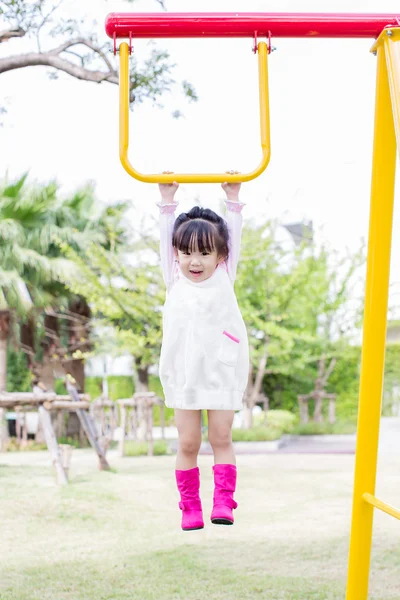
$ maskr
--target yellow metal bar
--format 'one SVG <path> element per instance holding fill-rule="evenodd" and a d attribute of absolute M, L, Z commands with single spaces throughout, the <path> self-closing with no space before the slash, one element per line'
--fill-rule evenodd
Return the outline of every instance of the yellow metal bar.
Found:
<path fill-rule="evenodd" d="M 267 45 L 263 42 L 259 42 L 258 49 L 259 93 L 260 115 L 260 128 L 262 155 L 261 161 L 257 168 L 248 173 L 230 174 L 225 172 L 200 174 L 196 173 L 150 174 L 143 174 L 136 170 L 131 164 L 128 157 L 129 139 L 129 49 L 127 43 L 122 43 L 119 48 L 120 56 L 120 122 L 119 126 L 120 140 L 120 159 L 124 168 L 131 176 L 140 181 L 150 183 L 171 183 L 175 180 L 179 183 L 206 183 L 241 182 L 249 181 L 260 175 L 266 168 L 270 159 L 270 129 L 268 83 L 268 54 Z"/>
<path fill-rule="evenodd" d="M 386 36 L 384 44 L 385 50 L 391 96 L 395 130 L 396 134 L 398 151 L 400 151 L 400 28 L 394 28 L 383 32 Z"/>
<path fill-rule="evenodd" d="M 368 493 L 364 493 L 363 496 L 364 501 L 384 512 L 400 520 L 400 510 L 399 510 L 384 502 L 378 499 L 372 495 Z"/>
<path fill-rule="evenodd" d="M 396 158 L 396 143 L 384 46 L 377 48 L 377 64 L 375 126 L 373 156 L 368 254 L 360 390 L 352 521 L 350 544 L 347 591 L 346 600 L 367 600 L 373 517 L 373 506 L 363 500 L 364 493 L 374 494 L 375 487 L 384 363 L 391 244 Z"/>

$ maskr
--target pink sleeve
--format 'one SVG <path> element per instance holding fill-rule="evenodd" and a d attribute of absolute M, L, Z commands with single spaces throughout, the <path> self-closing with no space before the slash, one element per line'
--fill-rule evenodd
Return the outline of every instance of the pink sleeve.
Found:
<path fill-rule="evenodd" d="M 164 281 L 168 292 L 170 289 L 174 281 L 175 265 L 175 257 L 172 242 L 173 231 L 175 220 L 175 210 L 179 203 L 172 203 L 168 204 L 158 203 L 157 205 L 160 209 L 159 221 L 160 233 L 160 249 L 161 265 Z"/>
<path fill-rule="evenodd" d="M 242 225 L 243 220 L 241 212 L 242 209 L 245 204 L 240 202 L 225 200 L 227 209 L 225 218 L 228 226 L 229 234 L 229 256 L 227 262 L 227 271 L 232 283 L 235 281 L 240 252 Z"/>

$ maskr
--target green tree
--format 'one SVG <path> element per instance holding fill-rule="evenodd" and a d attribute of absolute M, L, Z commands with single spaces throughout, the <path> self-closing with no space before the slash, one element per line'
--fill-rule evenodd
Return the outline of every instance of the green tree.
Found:
<path fill-rule="evenodd" d="M 85 296 L 74 293 L 63 283 L 62 290 L 58 290 L 58 297 L 62 296 L 67 299 L 67 305 L 61 303 L 57 313 L 48 311 L 44 316 L 43 367 L 47 366 L 48 377 L 54 382 L 54 368 L 58 362 L 62 363 L 63 369 L 71 373 L 83 391 L 85 378 L 84 369 L 85 357 L 91 348 L 91 310 Z M 57 255 L 61 255 L 60 244 L 66 242 L 77 255 L 83 254 L 90 245 L 112 251 L 125 246 L 128 240 L 126 229 L 122 225 L 127 206 L 126 203 L 119 203 L 112 206 L 105 206 L 98 202 L 92 186 L 85 186 L 68 199 L 62 200 L 54 215 L 60 227 L 73 227 L 79 237 L 79 243 L 56 236 L 53 250 Z"/>
<path fill-rule="evenodd" d="M 54 384 L 54 367 L 57 361 L 61 367 L 72 372 L 83 387 L 83 356 L 89 345 L 88 336 L 90 329 L 90 310 L 85 298 L 72 293 L 65 285 L 68 273 L 74 271 L 76 266 L 61 254 L 60 243 L 66 243 L 78 254 L 91 244 L 110 249 L 126 243 L 126 235 L 121 225 L 125 204 L 106 208 L 97 203 L 92 186 L 86 186 L 68 198 L 61 197 L 56 183 L 52 182 L 46 185 L 29 185 L 25 174 L 15 183 L 4 182 L 0 188 L 0 249 L 2 257 L 0 272 L 0 351 L 3 390 L 5 385 L 5 353 L 13 314 L 19 319 L 21 346 L 27 356 L 31 368 L 50 389 Z"/>
<path fill-rule="evenodd" d="M 109 83 L 118 85 L 119 79 L 117 61 L 109 52 L 112 45 L 111 40 L 100 41 L 96 32 L 100 30 L 102 39 L 106 39 L 102 23 L 98 25 L 88 18 L 79 21 L 70 17 L 66 18 L 60 13 L 63 0 L 57 2 L 50 0 L 0 0 L 0 43 L 20 40 L 24 42 L 23 51 L 0 58 L 0 74 L 13 70 L 36 66 L 45 66 L 49 68 L 51 78 L 55 80 L 60 72 L 65 72 L 75 78 L 96 83 Z M 166 51 L 153 47 L 148 58 L 141 68 L 137 63 L 136 58 L 132 54 L 130 76 L 130 101 L 140 103 L 146 99 L 158 102 L 160 97 L 165 91 L 169 91 L 175 83 L 171 73 L 174 66 L 169 61 L 169 56 Z M 182 92 L 192 101 L 197 99 L 193 86 L 184 80 L 181 85 Z M 28 41 L 30 48 L 26 51 Z M 157 1 L 162 7 L 164 3 Z"/>
<path fill-rule="evenodd" d="M 276 223 L 270 222 L 262 225 L 248 224 L 243 231 L 241 258 L 236 286 L 237 295 L 248 329 L 251 352 L 251 366 L 246 396 L 247 426 L 251 426 L 251 412 L 255 404 L 264 400 L 263 383 L 265 376 L 283 375 L 292 377 L 302 373 L 313 363 L 337 355 L 340 351 L 340 343 L 346 344 L 345 338 L 350 328 L 348 323 L 346 329 L 340 318 L 346 312 L 352 279 L 361 260 L 361 255 L 347 257 L 339 269 L 333 263 L 333 255 L 324 247 L 318 248 L 309 242 L 297 248 L 294 244 L 289 248 L 276 242 Z"/>
<path fill-rule="evenodd" d="M 165 295 L 164 286 L 159 266 L 155 263 L 141 257 L 142 242 L 131 247 L 136 253 L 134 266 L 129 264 L 129 253 L 116 250 L 112 251 L 93 245 L 87 249 L 84 255 L 79 255 L 69 245 L 63 244 L 64 254 L 77 265 L 77 269 L 70 278 L 68 285 L 72 291 L 85 297 L 88 301 L 95 317 L 98 332 L 97 351 L 115 353 L 129 352 L 133 357 L 135 362 L 137 374 L 136 391 L 148 390 L 149 380 L 149 368 L 158 361 L 161 344 L 161 309 Z"/>
<path fill-rule="evenodd" d="M 52 256 L 48 252 L 56 229 L 60 238 L 74 242 L 75 231 L 55 227 L 44 218 L 55 198 L 55 187 L 52 183 L 40 188 L 26 189 L 26 175 L 14 183 L 3 182 L 0 186 L 0 250 L 1 254 L 0 271 L 0 390 L 4 390 L 6 383 L 6 364 L 7 344 L 10 332 L 12 314 L 23 320 L 46 307 L 51 301 L 51 293 L 45 288 L 53 282 L 59 282 L 68 271 L 73 269 L 73 264 L 60 255 Z"/>

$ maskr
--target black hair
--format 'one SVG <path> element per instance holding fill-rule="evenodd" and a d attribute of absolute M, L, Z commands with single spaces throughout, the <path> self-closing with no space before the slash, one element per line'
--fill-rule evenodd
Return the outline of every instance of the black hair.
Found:
<path fill-rule="evenodd" d="M 182 252 L 187 253 L 197 250 L 202 253 L 207 252 L 217 251 L 218 256 L 228 257 L 228 252 L 229 234 L 227 225 L 224 219 L 211 210 L 195 206 L 187 213 L 183 213 L 178 216 L 175 222 L 174 226 L 172 242 L 174 248 Z"/>

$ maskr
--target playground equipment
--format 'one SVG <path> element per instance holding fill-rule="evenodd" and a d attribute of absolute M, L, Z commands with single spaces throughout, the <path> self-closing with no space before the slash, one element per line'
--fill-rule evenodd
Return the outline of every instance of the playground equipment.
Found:
<path fill-rule="evenodd" d="M 102 441 L 103 447 L 108 449 L 114 438 L 114 434 L 118 424 L 118 409 L 116 403 L 105 396 L 98 397 L 90 405 L 90 414 Z"/>
<path fill-rule="evenodd" d="M 118 400 L 117 402 L 120 407 L 121 417 L 121 435 L 119 447 L 120 456 L 124 456 L 125 452 L 125 442 L 128 438 L 137 441 L 144 441 L 148 443 L 148 456 L 153 456 L 154 445 L 153 432 L 153 410 L 155 406 L 160 406 L 160 411 L 161 431 L 162 439 L 165 439 L 165 406 L 163 400 L 157 397 L 154 392 L 137 392 L 130 398 Z M 144 424 L 144 431 L 139 436 L 139 428 L 140 424 Z"/>
<path fill-rule="evenodd" d="M 247 181 L 258 176 L 267 166 L 270 154 L 267 61 L 272 38 L 285 37 L 376 38 L 371 50 L 377 57 L 376 96 L 367 271 L 356 459 L 347 590 L 346 600 L 367 600 L 374 507 L 400 520 L 400 511 L 375 498 L 375 488 L 381 407 L 387 318 L 389 277 L 396 157 L 396 140 L 400 147 L 400 16 L 391 14 L 336 14 L 190 13 L 134 13 L 113 13 L 106 18 L 106 32 L 114 41 L 114 52 L 117 52 L 117 38 L 129 38 L 129 45 L 125 42 L 120 45 L 120 155 L 123 166 L 133 177 L 145 182 L 198 182 Z M 163 37 L 252 37 L 259 57 L 261 143 L 263 156 L 258 168 L 247 174 L 202 174 L 142 175 L 130 165 L 128 158 L 128 134 L 129 98 L 128 62 L 133 38 L 162 38 Z M 257 38 L 267 38 L 268 42 L 257 42 Z"/>
<path fill-rule="evenodd" d="M 90 444 L 98 455 L 99 461 L 99 469 L 108 471 L 110 467 L 106 459 L 105 453 L 99 442 L 97 432 L 93 420 L 87 412 L 89 408 L 89 395 L 79 394 L 74 386 L 67 381 L 67 390 L 70 395 L 58 395 L 54 393 L 34 393 L 18 392 L 10 393 L 4 392 L 0 393 L 0 409 L 13 409 L 23 413 L 37 408 L 44 431 L 45 440 L 55 468 L 58 484 L 63 485 L 68 484 L 68 462 L 64 462 L 68 453 L 67 445 L 59 445 L 54 430 L 50 412 L 66 410 L 76 412 Z"/>

